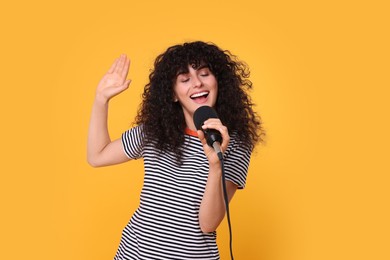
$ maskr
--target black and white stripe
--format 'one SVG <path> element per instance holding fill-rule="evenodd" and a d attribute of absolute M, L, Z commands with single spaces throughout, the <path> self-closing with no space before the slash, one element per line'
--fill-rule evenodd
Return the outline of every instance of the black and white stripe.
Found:
<path fill-rule="evenodd" d="M 198 220 L 198 214 L 208 175 L 208 161 L 204 154 L 201 143 L 197 137 L 186 135 L 186 140 L 184 145 L 183 162 L 180 166 L 176 162 L 175 155 L 171 153 L 161 153 L 151 144 L 143 143 L 143 137 L 142 126 L 137 126 L 122 134 L 122 143 L 125 154 L 132 159 L 144 158 L 145 172 L 144 183 L 140 198 L 140 205 L 123 231 L 121 241 L 114 260 L 135 259 L 181 260 L 188 259 L 219 259 L 219 254 L 216 242 L 216 232 L 205 234 L 201 231 Z M 236 184 L 240 188 L 244 188 L 251 151 L 243 148 L 234 142 L 234 135 L 232 135 L 230 144 L 225 154 L 225 171 L 226 179 Z"/>

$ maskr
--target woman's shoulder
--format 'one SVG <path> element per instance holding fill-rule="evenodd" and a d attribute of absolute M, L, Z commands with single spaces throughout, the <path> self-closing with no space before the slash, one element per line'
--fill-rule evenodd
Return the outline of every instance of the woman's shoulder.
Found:
<path fill-rule="evenodd" d="M 229 133 L 230 136 L 230 140 L 226 153 L 229 153 L 235 151 L 245 151 L 251 153 L 253 149 L 253 145 L 249 145 L 241 140 L 237 131 L 231 131 L 233 132 Z"/>

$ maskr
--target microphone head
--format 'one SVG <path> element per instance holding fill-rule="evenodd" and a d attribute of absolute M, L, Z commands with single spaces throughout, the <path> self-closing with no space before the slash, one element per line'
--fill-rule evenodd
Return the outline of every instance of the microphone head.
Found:
<path fill-rule="evenodd" d="M 202 130 L 202 126 L 205 121 L 210 118 L 218 118 L 218 116 L 216 112 L 212 107 L 206 106 L 202 106 L 195 110 L 193 117 L 194 123 L 195 125 L 198 130 Z"/>
<path fill-rule="evenodd" d="M 193 117 L 194 123 L 197 129 L 203 131 L 205 135 L 207 143 L 211 148 L 215 142 L 222 143 L 222 137 L 220 132 L 214 129 L 205 129 L 207 130 L 202 129 L 202 126 L 207 119 L 212 118 L 218 118 L 218 116 L 216 112 L 212 107 L 206 106 L 200 106 L 194 113 Z"/>

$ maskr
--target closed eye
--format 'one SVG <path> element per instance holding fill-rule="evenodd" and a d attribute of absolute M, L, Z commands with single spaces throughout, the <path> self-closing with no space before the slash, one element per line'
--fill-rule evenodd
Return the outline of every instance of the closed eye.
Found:
<path fill-rule="evenodd" d="M 210 71 L 208 67 L 202 67 L 198 69 L 198 72 L 200 76 L 205 77 L 209 76 L 210 75 Z"/>

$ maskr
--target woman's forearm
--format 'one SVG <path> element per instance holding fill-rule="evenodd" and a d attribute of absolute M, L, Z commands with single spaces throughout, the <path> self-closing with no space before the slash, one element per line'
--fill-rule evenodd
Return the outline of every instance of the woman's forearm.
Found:
<path fill-rule="evenodd" d="M 201 230 L 205 233 L 211 232 L 215 231 L 223 219 L 225 215 L 225 204 L 221 179 L 222 177 L 222 171 L 220 165 L 213 165 L 215 166 L 210 166 L 208 179 L 199 212 L 199 223 Z"/>
<path fill-rule="evenodd" d="M 88 163 L 94 166 L 98 166 L 98 162 L 99 154 L 111 141 L 108 130 L 107 122 L 108 110 L 108 101 L 103 98 L 97 97 L 94 102 L 92 109 L 89 127 L 88 136 L 87 153 L 87 157 Z"/>

